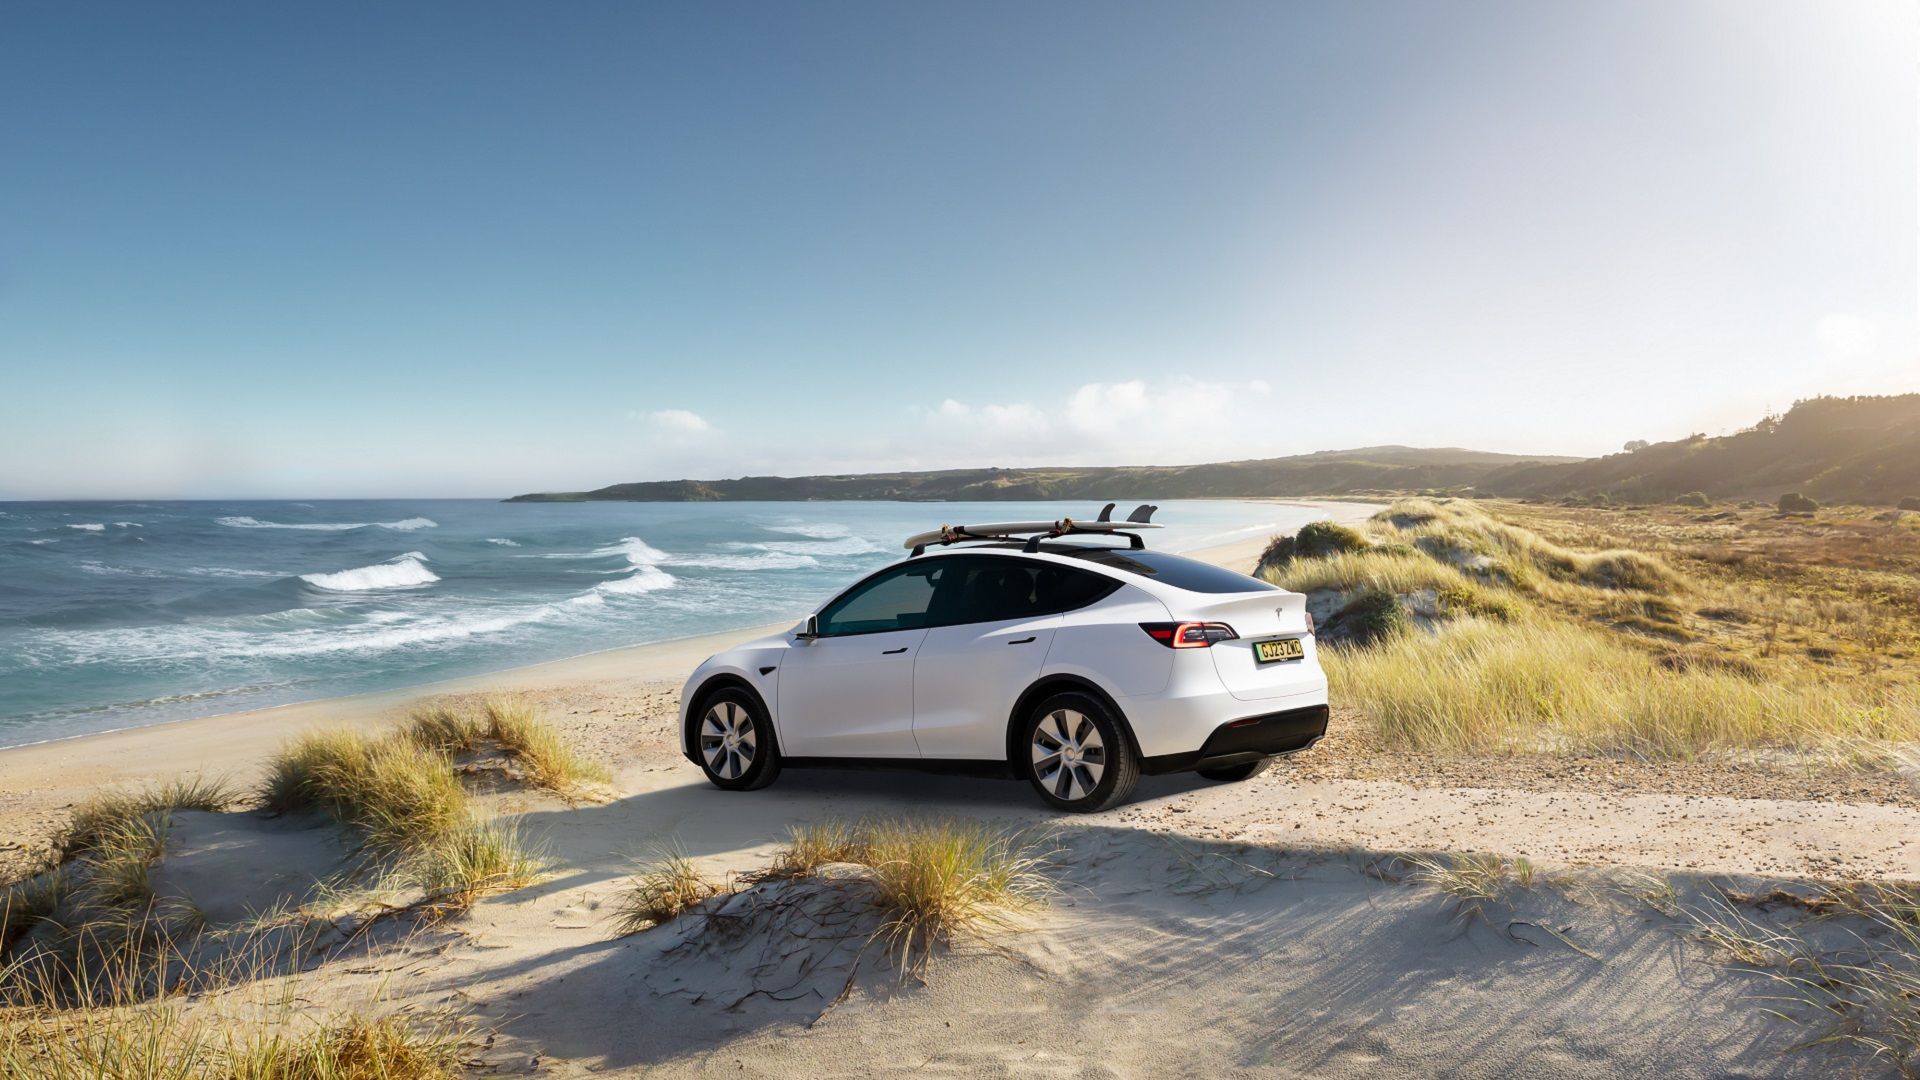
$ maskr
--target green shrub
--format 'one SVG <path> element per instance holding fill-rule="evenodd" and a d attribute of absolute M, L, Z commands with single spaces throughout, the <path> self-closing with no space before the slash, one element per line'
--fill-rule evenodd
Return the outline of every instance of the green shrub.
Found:
<path fill-rule="evenodd" d="M 1782 495 L 1778 501 L 1777 507 L 1781 513 L 1812 513 L 1819 509 L 1818 502 L 1802 494 L 1795 492 L 1791 492 Z"/>
<path fill-rule="evenodd" d="M 1321 633 L 1327 640 L 1365 645 L 1400 635 L 1410 628 L 1411 622 L 1395 594 L 1387 589 L 1375 587 L 1360 591 L 1329 619 Z"/>
<path fill-rule="evenodd" d="M 1901 498 L 1898 504 L 1898 508 L 1902 510 L 1915 511 L 1920 511 L 1920 497 L 1912 496 Z"/>
<path fill-rule="evenodd" d="M 1677 496 L 1673 501 L 1678 505 L 1697 508 L 1705 508 L 1711 506 L 1711 500 L 1704 492 L 1692 491 Z"/>

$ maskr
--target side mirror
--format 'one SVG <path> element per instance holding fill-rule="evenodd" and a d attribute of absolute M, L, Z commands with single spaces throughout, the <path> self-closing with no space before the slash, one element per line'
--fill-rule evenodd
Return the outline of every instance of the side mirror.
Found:
<path fill-rule="evenodd" d="M 809 615 L 805 622 L 803 630 L 795 635 L 797 640 L 806 641 L 816 640 L 820 636 L 818 628 L 818 615 Z"/>

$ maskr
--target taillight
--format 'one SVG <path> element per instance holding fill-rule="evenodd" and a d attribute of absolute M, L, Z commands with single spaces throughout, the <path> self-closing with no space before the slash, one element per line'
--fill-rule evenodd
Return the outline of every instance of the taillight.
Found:
<path fill-rule="evenodd" d="M 1153 639 L 1170 648 L 1206 648 L 1218 642 L 1237 638 L 1235 631 L 1227 624 L 1215 622 L 1191 622 L 1169 623 L 1141 623 L 1141 628 Z"/>

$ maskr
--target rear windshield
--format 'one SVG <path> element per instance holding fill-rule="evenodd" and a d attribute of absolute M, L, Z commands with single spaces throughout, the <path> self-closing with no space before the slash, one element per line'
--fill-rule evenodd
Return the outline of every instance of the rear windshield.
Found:
<path fill-rule="evenodd" d="M 1234 593 L 1264 591 L 1279 591 L 1276 586 L 1217 566 L 1176 555 L 1150 550 L 1091 548 L 1062 553 L 1077 558 L 1147 577 L 1174 587 L 1200 593 Z"/>

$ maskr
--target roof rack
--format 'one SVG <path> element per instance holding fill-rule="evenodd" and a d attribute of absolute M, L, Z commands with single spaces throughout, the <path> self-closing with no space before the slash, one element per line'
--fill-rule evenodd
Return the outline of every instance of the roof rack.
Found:
<path fill-rule="evenodd" d="M 1110 516 L 1116 505 L 1108 502 L 1092 522 L 1065 517 L 1053 521 L 1004 522 L 972 525 L 942 525 L 939 529 L 910 536 L 903 544 L 917 557 L 931 545 L 945 546 L 965 541 L 1002 541 L 1018 537 L 1028 537 L 1024 552 L 1036 552 L 1044 540 L 1076 535 L 1126 535 L 1131 549 L 1144 549 L 1145 543 L 1137 531 L 1163 527 L 1150 520 L 1158 505 L 1141 504 L 1124 521 L 1114 522 Z"/>

